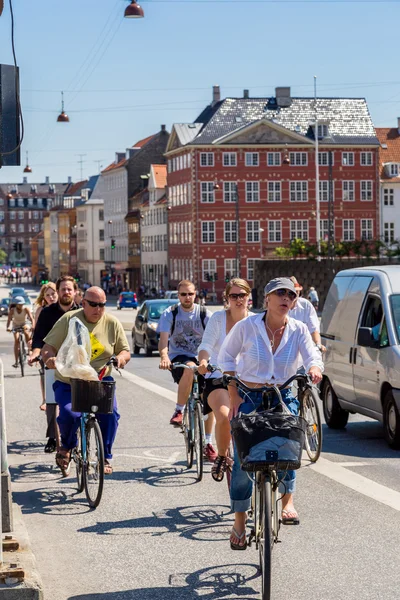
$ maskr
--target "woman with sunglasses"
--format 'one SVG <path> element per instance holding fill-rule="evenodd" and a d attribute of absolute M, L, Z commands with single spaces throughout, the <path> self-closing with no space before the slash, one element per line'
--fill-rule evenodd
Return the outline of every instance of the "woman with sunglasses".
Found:
<path fill-rule="evenodd" d="M 228 457 L 228 451 L 231 439 L 229 415 L 230 407 L 229 395 L 227 389 L 220 383 L 213 385 L 215 379 L 222 377 L 219 371 L 211 374 L 207 372 L 207 365 L 209 361 L 213 364 L 217 364 L 218 353 L 227 335 L 237 322 L 245 318 L 250 314 L 248 310 L 248 303 L 251 291 L 249 284 L 244 279 L 234 278 L 228 282 L 225 290 L 224 297 L 226 304 L 225 309 L 213 313 L 206 327 L 202 341 L 199 347 L 199 372 L 206 377 L 203 393 L 204 415 L 213 412 L 216 420 L 215 433 L 218 455 L 211 469 L 211 474 L 214 480 L 219 482 L 223 480 L 225 471 L 231 466 L 232 462 Z"/>
<path fill-rule="evenodd" d="M 235 325 L 223 344 L 218 357 L 218 365 L 226 372 L 237 375 L 247 386 L 254 388 L 254 393 L 242 394 L 233 384 L 228 387 L 233 410 L 238 407 L 240 412 L 247 414 L 258 408 L 262 403 L 262 394 L 256 389 L 265 385 L 280 385 L 296 373 L 300 359 L 315 384 L 322 380 L 323 363 L 305 324 L 289 317 L 289 311 L 297 297 L 294 285 L 290 278 L 273 278 L 265 287 L 265 312 L 251 316 Z M 235 453 L 230 492 L 232 510 L 236 514 L 230 540 L 232 550 L 245 550 L 247 546 L 246 535 L 246 520 L 251 501 L 253 480 L 241 469 L 235 448 Z M 293 503 L 293 494 L 295 490 L 295 471 L 287 471 L 281 484 L 282 492 L 282 523 L 286 525 L 299 524 L 299 519 Z M 291 387 L 282 391 L 282 400 L 293 414 L 298 414 L 299 404 L 292 394 Z M 272 403 L 271 409 L 279 403 L 277 397 Z"/>

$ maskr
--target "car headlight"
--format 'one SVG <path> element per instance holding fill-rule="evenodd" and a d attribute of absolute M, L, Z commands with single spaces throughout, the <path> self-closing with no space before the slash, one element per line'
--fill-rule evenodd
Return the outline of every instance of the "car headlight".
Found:
<path fill-rule="evenodd" d="M 148 325 L 151 329 L 156 330 L 158 326 L 158 324 L 154 322 L 148 322 Z"/>

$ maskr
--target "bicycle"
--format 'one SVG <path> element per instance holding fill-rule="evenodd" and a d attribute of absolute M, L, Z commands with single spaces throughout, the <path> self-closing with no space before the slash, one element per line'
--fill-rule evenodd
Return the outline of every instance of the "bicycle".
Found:
<path fill-rule="evenodd" d="M 201 481 L 203 476 L 204 464 L 203 450 L 205 445 L 205 438 L 203 414 L 203 407 L 200 395 L 198 377 L 197 366 L 190 366 L 183 363 L 173 363 L 170 368 L 183 368 L 192 370 L 194 374 L 193 384 L 191 392 L 183 413 L 182 430 L 185 439 L 186 453 L 188 469 L 193 468 L 194 458 L 196 463 L 197 481 Z"/>
<path fill-rule="evenodd" d="M 305 441 L 305 449 L 310 460 L 313 464 L 317 461 L 321 453 L 323 437 L 320 413 L 318 406 L 319 396 L 316 386 L 313 385 L 308 375 L 302 375 L 302 379 L 298 378 L 298 399 L 300 403 L 300 416 L 306 420 L 307 426 Z"/>
<path fill-rule="evenodd" d="M 71 379 L 71 404 L 73 412 L 81 412 L 80 423 L 77 433 L 77 445 L 71 453 L 71 458 L 75 462 L 78 493 L 80 493 L 85 489 L 86 498 L 91 508 L 96 508 L 101 500 L 104 483 L 104 445 L 100 427 L 96 417 L 96 413 L 103 414 L 113 412 L 115 381 L 101 381 L 107 369 L 111 364 L 120 373 L 115 356 L 113 355 L 99 373 L 99 382 L 76 379 Z"/>
<path fill-rule="evenodd" d="M 263 441 L 273 436 L 280 436 L 279 426 L 284 419 L 291 425 L 285 434 L 286 440 L 297 441 L 298 451 L 297 456 L 283 458 L 279 454 L 281 447 L 277 450 L 266 450 L 262 460 L 246 463 L 245 456 L 250 448 L 242 452 L 244 448 L 243 441 L 239 437 L 240 422 L 246 419 L 250 422 L 256 418 L 254 414 L 248 415 L 240 414 L 232 420 L 232 430 L 243 470 L 255 473 L 255 484 L 253 490 L 251 516 L 253 520 L 253 525 L 248 538 L 248 545 L 252 546 L 253 541 L 259 553 L 259 565 L 262 581 L 262 600 L 270 600 L 271 596 L 272 566 L 272 553 L 274 545 L 279 542 L 279 533 L 281 522 L 279 517 L 278 504 L 280 499 L 278 489 L 279 483 L 283 480 L 278 478 L 278 471 L 285 471 L 289 469 L 296 469 L 300 467 L 301 455 L 305 440 L 305 434 L 307 425 L 304 419 L 288 413 L 269 410 L 266 404 L 272 394 L 276 394 L 280 404 L 284 405 L 280 391 L 289 386 L 294 380 L 307 377 L 303 375 L 295 375 L 280 386 L 265 386 L 258 388 L 250 388 L 234 376 L 224 375 L 223 380 L 226 385 L 233 382 L 247 394 L 255 391 L 263 393 L 263 401 L 262 406 L 268 410 L 268 415 L 265 419 L 265 424 L 276 422 L 271 427 L 269 435 L 267 429 L 263 427 Z M 247 426 L 247 444 L 251 439 L 252 433 Z M 260 419 L 264 414 L 260 413 Z"/>
<path fill-rule="evenodd" d="M 18 361 L 20 365 L 21 372 L 21 376 L 24 377 L 25 364 L 27 359 L 27 352 L 25 344 L 25 336 L 24 327 L 22 326 L 11 329 L 13 333 L 18 333 Z"/>

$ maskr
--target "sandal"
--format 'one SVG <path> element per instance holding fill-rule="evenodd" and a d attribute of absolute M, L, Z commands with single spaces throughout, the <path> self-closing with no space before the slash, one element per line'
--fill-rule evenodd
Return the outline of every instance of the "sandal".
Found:
<path fill-rule="evenodd" d="M 57 446 L 56 441 L 54 438 L 48 438 L 48 440 L 44 450 L 45 453 L 52 453 L 52 452 L 56 451 Z"/>
<path fill-rule="evenodd" d="M 283 525 L 299 525 L 300 523 L 300 519 L 299 519 L 297 511 L 295 509 L 291 510 L 282 509 L 282 517 L 281 521 Z"/>
<path fill-rule="evenodd" d="M 225 456 L 218 455 L 218 456 L 213 465 L 211 469 L 211 473 L 212 477 L 216 482 L 220 482 L 223 480 L 225 472 L 228 470 L 231 471 L 232 469 L 232 461 L 229 457 Z"/>
<path fill-rule="evenodd" d="M 247 546 L 246 534 L 246 530 L 244 530 L 240 535 L 237 531 L 235 527 L 232 527 L 232 534 L 240 541 L 244 539 L 244 543 L 242 544 L 237 544 L 231 541 L 230 539 L 230 545 L 232 550 L 236 550 L 241 551 L 246 550 Z"/>
<path fill-rule="evenodd" d="M 104 462 L 104 474 L 109 475 L 113 473 L 113 468 L 110 462 L 106 459 Z"/>
<path fill-rule="evenodd" d="M 67 477 L 70 471 L 71 459 L 71 451 L 64 448 L 60 448 L 56 454 L 56 464 L 60 469 L 64 477 Z"/>

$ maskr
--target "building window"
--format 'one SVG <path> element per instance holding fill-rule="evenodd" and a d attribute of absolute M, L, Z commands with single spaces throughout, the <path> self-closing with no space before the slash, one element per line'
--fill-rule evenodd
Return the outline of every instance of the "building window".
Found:
<path fill-rule="evenodd" d="M 319 152 L 318 154 L 319 162 L 319 166 L 329 166 L 329 152 Z M 331 152 L 332 157 L 331 159 L 332 163 L 331 161 L 332 167 L 334 163 L 333 160 L 333 152 Z"/>
<path fill-rule="evenodd" d="M 104 221 L 104 211 L 103 209 L 99 209 L 99 221 Z"/>
<path fill-rule="evenodd" d="M 246 182 L 246 202 L 259 202 L 259 183 L 258 181 L 256 182 Z"/>
<path fill-rule="evenodd" d="M 233 182 L 227 181 L 225 182 L 224 183 L 224 202 L 236 202 L 237 185 L 236 182 Z"/>
<path fill-rule="evenodd" d="M 268 202 L 281 202 L 281 182 L 279 181 L 272 181 L 268 182 Z"/>
<path fill-rule="evenodd" d="M 385 222 L 384 225 L 384 239 L 385 243 L 393 243 L 395 239 L 394 222 Z"/>
<path fill-rule="evenodd" d="M 354 241 L 355 239 L 355 220 L 353 219 L 344 219 L 343 222 L 343 241 Z"/>
<path fill-rule="evenodd" d="M 14 211 L 10 211 L 9 214 L 10 220 L 15 220 L 16 216 L 16 212 Z"/>
<path fill-rule="evenodd" d="M 257 221 L 246 221 L 246 240 L 248 243 L 252 243 L 259 242 L 260 240 L 260 223 L 257 219 Z"/>
<path fill-rule="evenodd" d="M 228 280 L 234 277 L 238 277 L 237 259 L 225 259 L 224 262 L 224 276 L 225 280 Z"/>
<path fill-rule="evenodd" d="M 360 158 L 360 162 L 361 166 L 372 166 L 373 164 L 373 156 L 372 152 L 361 152 Z"/>
<path fill-rule="evenodd" d="M 214 154 L 211 152 L 204 152 L 200 153 L 200 166 L 203 167 L 213 167 L 214 165 Z"/>
<path fill-rule="evenodd" d="M 201 182 L 201 202 L 204 203 L 211 203 L 215 202 L 214 189 L 214 183 L 212 182 Z"/>
<path fill-rule="evenodd" d="M 237 241 L 237 222 L 235 221 L 224 221 L 224 242 L 227 243 L 236 243 Z"/>
<path fill-rule="evenodd" d="M 279 152 L 268 152 L 267 155 L 267 166 L 280 166 L 281 164 L 281 153 Z"/>
<path fill-rule="evenodd" d="M 330 182 L 326 180 L 320 180 L 319 183 L 319 196 L 320 202 L 329 202 L 329 184 Z M 332 202 L 334 199 L 334 184 L 332 180 Z"/>
<path fill-rule="evenodd" d="M 247 259 L 247 280 L 249 281 L 253 281 L 254 279 L 254 275 L 255 259 Z"/>
<path fill-rule="evenodd" d="M 329 241 L 329 220 L 327 219 L 321 219 L 320 222 L 320 239 L 324 241 Z M 334 226 L 332 230 L 333 232 L 333 240 L 334 238 Z"/>
<path fill-rule="evenodd" d="M 104 231 L 105 230 L 101 229 L 99 231 L 99 239 L 100 241 L 104 241 Z"/>
<path fill-rule="evenodd" d="M 22 211 L 18 211 L 18 218 L 19 220 L 23 220 L 24 218 L 24 212 Z"/>
<path fill-rule="evenodd" d="M 399 164 L 397 163 L 392 163 L 390 166 L 390 175 L 393 177 L 397 177 L 399 174 Z M 11 201 L 9 202 L 11 203 Z M 11 206 L 11 204 L 9 205 Z"/>
<path fill-rule="evenodd" d="M 307 153 L 303 152 L 292 152 L 289 154 L 290 158 L 290 165 L 295 166 L 307 166 L 308 162 L 308 157 Z"/>
<path fill-rule="evenodd" d="M 364 240 L 372 240 L 373 238 L 373 220 L 371 219 L 361 219 L 361 239 Z"/>
<path fill-rule="evenodd" d="M 274 243 L 283 241 L 282 240 L 282 222 L 279 220 L 270 220 L 268 223 L 268 241 Z"/>
<path fill-rule="evenodd" d="M 345 166 L 354 166 L 354 153 L 352 152 L 342 152 L 342 165 Z"/>
<path fill-rule="evenodd" d="M 290 181 L 290 202 L 308 202 L 308 181 Z"/>
<path fill-rule="evenodd" d="M 215 243 L 215 222 L 213 221 L 203 221 L 202 224 L 202 243 Z"/>
<path fill-rule="evenodd" d="M 343 181 L 342 184 L 343 201 L 353 201 L 355 200 L 354 189 L 354 181 Z"/>
<path fill-rule="evenodd" d="M 5 226 L 6 225 L 2 224 L 0 226 L 0 233 L 3 234 L 5 233 Z"/>
<path fill-rule="evenodd" d="M 319 139 L 326 137 L 328 137 L 329 133 L 328 126 L 327 124 L 319 124 L 317 130 L 317 134 Z"/>
<path fill-rule="evenodd" d="M 11 225 L 10 223 L 10 229 L 11 233 L 16 233 L 16 224 L 12 223 Z"/>
<path fill-rule="evenodd" d="M 223 166 L 226 167 L 236 167 L 237 165 L 237 156 L 236 152 L 224 152 L 223 155 Z"/>
<path fill-rule="evenodd" d="M 258 166 L 259 166 L 259 154 L 258 152 L 252 153 L 246 152 L 245 155 L 245 164 L 247 167 Z"/>
<path fill-rule="evenodd" d="M 308 220 L 290 220 L 290 239 L 292 240 L 297 239 L 301 239 L 308 242 Z"/>
<path fill-rule="evenodd" d="M 4 211 L 0 211 L 0 221 L 4 221 L 5 214 Z"/>
<path fill-rule="evenodd" d="M 33 211 L 33 219 L 37 219 L 36 220 L 40 218 L 40 216 L 39 211 Z"/>
<path fill-rule="evenodd" d="M 217 271 L 216 260 L 214 259 L 204 259 L 206 260 L 202 260 L 202 279 L 203 281 L 207 281 L 207 275 L 210 276 L 214 277 Z"/>
<path fill-rule="evenodd" d="M 18 227 L 18 232 L 20 233 L 24 233 L 24 226 L 23 224 L 19 224 Z"/>
<path fill-rule="evenodd" d="M 361 201 L 372 201 L 373 186 L 373 182 L 371 181 L 361 181 Z"/>
<path fill-rule="evenodd" d="M 105 250 L 104 248 L 100 248 L 99 252 L 100 260 L 103 261 L 105 260 Z"/>
<path fill-rule="evenodd" d="M 383 192 L 384 204 L 386 206 L 393 206 L 394 204 L 394 189 L 392 188 L 384 188 Z"/>

